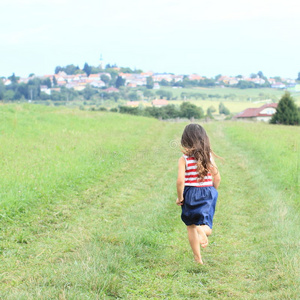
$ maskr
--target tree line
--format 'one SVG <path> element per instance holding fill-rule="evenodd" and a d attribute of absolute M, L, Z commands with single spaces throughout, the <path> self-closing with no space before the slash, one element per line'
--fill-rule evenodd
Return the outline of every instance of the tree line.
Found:
<path fill-rule="evenodd" d="M 193 118 L 197 119 L 201 119 L 205 117 L 212 119 L 215 117 L 211 114 L 217 110 L 212 106 L 209 107 L 206 112 L 206 116 L 203 109 L 189 102 L 183 102 L 180 106 L 176 106 L 173 104 L 169 104 L 165 106 L 159 107 L 153 107 L 155 106 L 147 107 L 137 107 L 123 106 L 119 106 L 119 109 L 113 107 L 110 111 L 114 112 L 118 112 L 128 114 L 140 116 L 153 117 L 159 119 L 164 119 L 186 118 L 190 119 Z M 230 111 L 226 108 L 222 102 L 221 102 L 219 106 L 219 114 L 230 115 Z M 105 111 L 107 109 L 101 107 L 97 110 Z M 93 111 L 98 109 L 92 108 Z"/>

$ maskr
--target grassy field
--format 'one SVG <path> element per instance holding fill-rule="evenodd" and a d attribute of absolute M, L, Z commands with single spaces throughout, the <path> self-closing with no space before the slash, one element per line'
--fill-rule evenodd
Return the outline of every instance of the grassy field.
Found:
<path fill-rule="evenodd" d="M 210 136 L 214 151 L 226 160 L 218 163 L 222 178 L 214 224 L 214 232 L 208 247 L 202 251 L 204 266 L 195 265 L 187 239 L 185 226 L 180 219 L 180 208 L 175 205 L 176 194 L 175 187 L 180 136 L 185 124 L 164 122 L 152 119 L 110 113 L 90 112 L 60 108 L 23 105 L 19 106 L 0 106 L 1 187 L 0 284 L 0 299 L 11 299 L 298 299 L 300 291 L 300 237 L 299 156 L 300 128 L 253 123 L 215 122 L 204 124 Z"/>
<path fill-rule="evenodd" d="M 171 100 L 170 102 L 171 104 L 180 105 L 183 101 L 181 98 L 181 93 L 187 93 L 191 95 L 198 93 L 202 93 L 208 95 L 219 95 L 221 98 L 211 97 L 201 101 L 201 98 L 197 99 L 193 96 L 187 98 L 187 102 L 188 101 L 196 105 L 201 107 L 206 112 L 207 108 L 211 106 L 215 107 L 217 114 L 218 112 L 219 103 L 223 102 L 225 106 L 229 109 L 232 114 L 235 114 L 244 110 L 248 108 L 254 108 L 259 107 L 267 103 L 266 100 L 270 100 L 278 102 L 284 93 L 284 91 L 267 88 L 261 89 L 247 89 L 225 88 L 196 88 L 190 89 L 186 88 L 182 89 L 164 88 L 163 89 L 173 92 L 173 96 L 177 96 L 179 98 L 176 100 Z M 297 105 L 300 106 L 300 93 L 291 93 Z"/>
<path fill-rule="evenodd" d="M 232 88 L 228 87 L 224 88 L 217 87 L 209 88 L 198 87 L 192 88 L 179 88 L 175 89 L 170 87 L 160 87 L 172 92 L 174 96 L 180 97 L 181 93 L 184 92 L 190 94 L 200 93 L 213 96 L 215 95 L 219 95 L 221 99 L 225 100 L 244 101 L 248 101 L 252 102 L 265 100 L 270 99 L 279 100 L 284 92 L 284 90 L 273 89 L 269 88 L 253 89 L 244 89 Z M 294 97 L 296 101 L 300 101 L 300 94 L 296 92 L 291 91 L 292 96 Z"/>

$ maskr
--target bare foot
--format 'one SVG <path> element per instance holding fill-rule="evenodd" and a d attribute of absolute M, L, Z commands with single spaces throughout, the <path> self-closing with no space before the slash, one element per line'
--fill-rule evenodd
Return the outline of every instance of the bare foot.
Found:
<path fill-rule="evenodd" d="M 201 257 L 200 258 L 196 258 L 195 256 L 195 261 L 199 264 L 203 265 L 204 264 Z"/>
<path fill-rule="evenodd" d="M 208 239 L 206 234 L 202 228 L 200 227 L 202 226 L 196 226 L 197 228 L 197 232 L 198 234 L 201 247 L 205 248 L 206 246 L 207 248 L 208 243 Z"/>

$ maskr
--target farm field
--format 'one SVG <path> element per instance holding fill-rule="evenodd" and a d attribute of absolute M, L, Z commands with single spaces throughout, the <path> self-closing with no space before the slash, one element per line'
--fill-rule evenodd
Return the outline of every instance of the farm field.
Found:
<path fill-rule="evenodd" d="M 222 178 L 214 223 L 214 231 L 208 247 L 201 251 L 205 265 L 199 266 L 194 264 L 184 225 L 180 219 L 180 208 L 175 205 L 176 191 L 177 162 L 180 155 L 179 142 L 185 123 L 161 122 L 155 119 L 103 112 L 90 112 L 73 109 L 28 105 L 0 105 L 0 149 L 1 153 L 0 210 L 1 229 L 0 242 L 0 298 L 7 299 L 238 299 L 297 299 L 300 291 L 300 228 L 299 164 L 300 128 L 257 123 L 217 122 L 205 123 L 214 151 L 225 159 L 217 161 Z"/>
<path fill-rule="evenodd" d="M 237 101 L 257 101 L 269 99 L 279 100 L 284 92 L 284 90 L 273 89 L 269 88 L 253 89 L 242 89 L 226 87 L 226 88 L 215 87 L 209 88 L 200 87 L 190 88 L 179 88 L 175 89 L 170 87 L 160 87 L 165 90 L 172 91 L 173 95 L 180 97 L 181 93 L 184 92 L 190 94 L 201 93 L 213 96 L 214 95 L 219 95 L 221 99 L 229 99 Z M 296 101 L 300 101 L 300 94 L 296 92 L 290 91 L 292 96 L 294 97 Z"/>
<path fill-rule="evenodd" d="M 223 102 L 225 106 L 229 109 L 232 114 L 238 113 L 248 108 L 253 108 L 260 107 L 268 102 L 265 100 L 270 100 L 278 102 L 284 93 L 284 91 L 265 88 L 263 89 L 247 89 L 225 88 L 202 88 L 186 89 L 188 88 L 181 89 L 163 88 L 173 93 L 173 96 L 177 96 L 179 98 L 176 100 L 170 100 L 170 104 L 180 105 L 183 101 L 181 98 L 181 93 L 185 93 L 190 94 L 186 100 L 196 105 L 201 107 L 206 112 L 207 108 L 213 106 L 218 113 L 218 109 L 220 102 Z M 200 93 L 213 96 L 218 94 L 219 98 L 213 97 L 202 100 L 201 98 L 197 99 L 193 96 L 196 93 Z M 300 94 L 291 92 L 291 94 L 296 102 L 297 106 L 300 106 Z"/>

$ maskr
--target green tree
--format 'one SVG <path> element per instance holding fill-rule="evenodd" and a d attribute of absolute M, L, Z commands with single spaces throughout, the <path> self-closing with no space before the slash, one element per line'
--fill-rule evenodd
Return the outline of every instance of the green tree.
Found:
<path fill-rule="evenodd" d="M 121 67 L 120 70 L 121 73 L 130 73 L 130 74 L 135 72 L 130 68 L 128 67 Z"/>
<path fill-rule="evenodd" d="M 89 63 L 85 63 L 83 69 L 83 70 L 87 75 L 88 77 L 91 73 L 92 69 L 92 67 L 87 64 Z"/>
<path fill-rule="evenodd" d="M 21 78 L 14 75 L 16 74 L 14 72 L 12 75 L 8 77 L 9 81 L 10 79 L 12 83 L 17 83 L 17 81 Z"/>
<path fill-rule="evenodd" d="M 52 77 L 53 86 L 57 86 L 57 81 L 55 76 Z"/>
<path fill-rule="evenodd" d="M 180 116 L 180 112 L 179 111 L 175 106 L 174 104 L 171 104 L 161 107 L 162 112 L 165 117 L 162 118 L 176 118 Z"/>
<path fill-rule="evenodd" d="M 3 100 L 14 100 L 15 94 L 16 93 L 12 90 L 8 90 L 4 93 Z"/>
<path fill-rule="evenodd" d="M 241 89 L 254 88 L 257 86 L 254 82 L 242 80 L 240 80 L 236 85 L 236 87 Z"/>
<path fill-rule="evenodd" d="M 43 100 L 47 100 L 51 99 L 51 96 L 43 92 L 41 92 L 40 95 L 40 99 Z"/>
<path fill-rule="evenodd" d="M 198 86 L 205 87 L 211 87 L 215 86 L 215 80 L 207 78 L 201 80 L 199 80 L 198 85 Z"/>
<path fill-rule="evenodd" d="M 118 76 L 115 84 L 116 88 L 118 88 L 125 85 L 125 79 L 124 79 L 120 76 Z"/>
<path fill-rule="evenodd" d="M 6 91 L 5 86 L 1 79 L 0 80 L 0 100 L 2 100 L 4 96 L 5 91 L 5 89 Z"/>
<path fill-rule="evenodd" d="M 109 83 L 110 79 L 110 77 L 104 74 L 102 74 L 100 78 L 105 84 L 106 85 Z"/>
<path fill-rule="evenodd" d="M 272 78 L 276 80 L 276 82 L 281 82 L 281 80 L 282 80 L 280 76 L 275 76 Z"/>
<path fill-rule="evenodd" d="M 67 75 L 71 75 L 75 74 L 76 71 L 79 70 L 79 67 L 74 65 L 75 64 L 70 64 L 63 68 L 63 72 L 64 70 Z"/>
<path fill-rule="evenodd" d="M 116 92 L 114 92 L 110 94 L 111 98 L 113 98 L 116 103 L 120 97 L 120 94 Z"/>
<path fill-rule="evenodd" d="M 107 68 L 109 69 L 105 69 L 105 72 L 109 73 L 111 75 L 112 81 L 116 81 L 114 80 L 116 79 L 118 75 L 118 71 L 112 68 Z"/>
<path fill-rule="evenodd" d="M 41 83 L 39 79 L 38 78 L 34 78 L 34 79 L 29 80 L 27 84 L 28 94 L 28 99 L 33 100 L 39 99 L 40 97 L 40 83 Z"/>
<path fill-rule="evenodd" d="M 204 112 L 203 112 L 202 108 L 198 107 L 195 105 L 189 102 L 183 102 L 180 106 L 180 113 L 181 117 L 191 119 L 189 118 L 195 117 L 193 118 L 199 119 L 203 117 L 204 116 Z"/>
<path fill-rule="evenodd" d="M 148 76 L 150 77 L 147 77 L 146 81 L 146 85 L 147 89 L 153 89 L 154 85 L 154 82 L 152 76 Z"/>
<path fill-rule="evenodd" d="M 257 74 L 259 78 L 263 78 L 266 76 L 264 76 L 262 71 L 259 71 Z"/>
<path fill-rule="evenodd" d="M 207 115 L 212 115 L 212 113 L 216 112 L 216 108 L 213 106 L 211 106 L 207 108 Z"/>
<path fill-rule="evenodd" d="M 221 102 L 220 101 L 219 108 L 219 114 L 230 115 L 230 113 L 229 109 L 225 107 L 225 105 Z"/>
<path fill-rule="evenodd" d="M 130 92 L 128 95 L 128 99 L 129 97 L 130 101 L 134 101 L 139 100 L 139 95 L 134 91 Z"/>
<path fill-rule="evenodd" d="M 41 81 L 41 85 L 45 85 L 49 88 L 51 88 L 51 82 L 50 78 L 47 78 Z"/>
<path fill-rule="evenodd" d="M 121 113 L 125 113 L 135 115 L 140 115 L 142 112 L 142 110 L 137 107 L 136 107 L 120 106 L 119 108 L 119 112 Z"/>
<path fill-rule="evenodd" d="M 219 78 L 223 76 L 220 74 L 219 74 L 215 76 L 215 81 L 218 81 Z"/>
<path fill-rule="evenodd" d="M 18 85 L 16 89 L 16 92 L 24 97 L 24 98 L 29 99 L 28 86 L 28 84 L 22 83 L 18 84 Z"/>
<path fill-rule="evenodd" d="M 172 93 L 171 91 L 161 90 L 157 90 L 156 93 L 160 98 L 161 99 L 165 98 L 164 97 L 169 100 L 171 99 L 173 94 Z"/>
<path fill-rule="evenodd" d="M 102 72 L 102 68 L 100 66 L 98 67 L 91 66 L 91 74 L 97 74 L 101 72 Z"/>
<path fill-rule="evenodd" d="M 83 93 L 84 99 L 89 100 L 90 100 L 95 93 L 97 93 L 94 89 L 93 90 L 89 84 L 87 84 L 85 90 L 84 88 Z"/>
<path fill-rule="evenodd" d="M 51 94 L 51 100 L 57 101 L 64 100 L 62 94 L 56 91 L 52 91 Z"/>
<path fill-rule="evenodd" d="M 286 92 L 282 97 L 279 102 L 276 111 L 271 120 L 270 123 L 274 124 L 295 125 L 299 125 L 300 123 L 300 119 L 298 110 L 293 98 L 291 97 L 290 93 Z"/>
<path fill-rule="evenodd" d="M 171 84 L 165 79 L 163 79 L 159 82 L 161 86 L 168 86 Z"/>
<path fill-rule="evenodd" d="M 62 67 L 60 66 L 56 66 L 55 70 L 55 74 L 58 74 L 61 70 L 62 72 Z"/>
<path fill-rule="evenodd" d="M 162 117 L 162 113 L 160 109 L 161 108 L 153 107 L 146 107 L 144 111 L 144 115 L 147 116 L 151 116 L 157 118 Z"/>
<path fill-rule="evenodd" d="M 148 98 L 148 101 L 151 97 L 152 99 L 155 95 L 152 91 L 148 90 L 145 90 L 143 93 L 144 97 Z"/>

